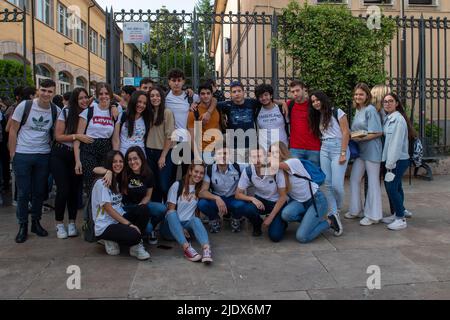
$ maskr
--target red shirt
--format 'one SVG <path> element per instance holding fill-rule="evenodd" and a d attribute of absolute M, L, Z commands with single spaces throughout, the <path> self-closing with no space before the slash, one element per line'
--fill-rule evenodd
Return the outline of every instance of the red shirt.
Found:
<path fill-rule="evenodd" d="M 310 129 L 308 119 L 308 99 L 302 104 L 295 103 L 291 111 L 290 118 L 291 123 L 290 142 L 290 148 L 307 150 L 314 151 L 320 151 L 321 145 L 320 139 L 314 136 L 313 132 Z M 288 101 L 288 105 L 291 103 Z"/>

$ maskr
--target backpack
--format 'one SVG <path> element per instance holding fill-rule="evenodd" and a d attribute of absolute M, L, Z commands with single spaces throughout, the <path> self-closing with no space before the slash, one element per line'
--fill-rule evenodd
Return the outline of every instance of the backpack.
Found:
<path fill-rule="evenodd" d="M 84 222 L 82 228 L 84 239 L 86 241 L 92 243 L 97 241 L 97 237 L 95 235 L 95 223 L 92 214 L 91 200 L 91 196 L 90 196 L 87 202 L 86 207 L 84 213 Z M 99 208 L 98 209 L 96 213 L 97 217 L 100 214 L 103 209 Z"/>
<path fill-rule="evenodd" d="M 32 108 L 33 100 L 27 100 L 25 103 L 24 111 L 22 117 L 17 133 L 18 134 L 23 125 L 27 122 L 30 113 Z M 55 127 L 58 114 L 58 107 L 52 102 L 50 102 L 52 118 L 52 125 L 49 132 L 50 137 L 50 141 L 54 139 L 54 129 Z"/>
<path fill-rule="evenodd" d="M 286 117 L 283 113 L 282 107 L 281 105 L 277 105 L 281 114 L 283 118 L 285 127 L 285 131 L 288 137 L 289 137 L 290 133 L 290 130 L 289 123 L 286 118 Z M 257 120 L 262 108 L 264 107 L 260 106 L 255 110 L 255 118 L 254 116 L 255 122 L 255 126 L 257 129 Z M 287 117 L 289 120 L 289 113 Z"/>
<path fill-rule="evenodd" d="M 206 172 L 212 182 L 212 169 L 213 165 L 211 164 L 206 167 Z M 231 164 L 238 173 L 238 174 L 240 178 L 241 172 L 239 164 L 235 163 Z M 210 183 L 210 188 L 213 189 L 213 185 L 214 184 Z"/>
<path fill-rule="evenodd" d="M 420 139 L 418 138 L 417 138 L 410 142 L 409 149 L 409 153 L 411 162 L 417 167 L 419 167 L 423 164 L 423 159 L 424 149 Z"/>

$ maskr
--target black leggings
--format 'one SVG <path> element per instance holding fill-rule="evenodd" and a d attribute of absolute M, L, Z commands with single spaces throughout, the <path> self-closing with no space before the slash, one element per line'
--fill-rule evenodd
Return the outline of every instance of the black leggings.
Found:
<path fill-rule="evenodd" d="M 121 224 L 115 224 L 109 225 L 106 229 L 98 238 L 104 240 L 117 242 L 119 245 L 128 246 L 133 246 L 139 244 L 145 231 L 150 218 L 149 210 L 147 206 L 138 206 L 125 214 L 123 216 L 133 224 L 137 226 L 141 232 L 141 234 L 135 229 L 131 227 Z"/>
<path fill-rule="evenodd" d="M 79 187 L 82 181 L 82 177 L 75 174 L 75 160 L 73 150 L 65 146 L 56 143 L 52 148 L 50 163 L 51 165 L 51 172 L 55 181 L 57 188 L 55 202 L 55 221 L 63 221 L 66 204 L 68 210 L 69 220 L 76 220 L 78 207 L 78 193 Z"/>

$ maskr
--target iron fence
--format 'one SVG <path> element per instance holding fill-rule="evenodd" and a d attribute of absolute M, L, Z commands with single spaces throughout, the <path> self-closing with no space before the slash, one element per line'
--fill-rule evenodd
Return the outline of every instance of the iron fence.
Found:
<path fill-rule="evenodd" d="M 246 89 L 247 96 L 252 96 L 256 85 L 263 83 L 273 84 L 277 96 L 287 99 L 289 80 L 301 77 L 298 70 L 294 70 L 292 58 L 273 46 L 272 42 L 284 28 L 282 20 L 277 14 L 253 13 L 237 13 L 203 14 L 182 12 L 154 11 L 122 12 L 113 12 L 115 23 L 149 21 L 151 32 L 151 38 L 146 59 L 150 69 L 150 75 L 155 81 L 165 84 L 167 72 L 170 68 L 177 67 L 185 70 L 188 84 L 195 88 L 206 78 L 214 78 L 221 89 L 228 95 L 230 83 L 234 80 L 240 80 Z M 390 17 L 396 21 L 398 32 L 386 50 L 385 61 L 386 83 L 404 99 L 413 120 L 416 124 L 421 138 L 425 143 L 427 155 L 443 154 L 450 150 L 450 141 L 448 103 L 450 98 L 447 57 L 449 47 L 447 18 Z"/>

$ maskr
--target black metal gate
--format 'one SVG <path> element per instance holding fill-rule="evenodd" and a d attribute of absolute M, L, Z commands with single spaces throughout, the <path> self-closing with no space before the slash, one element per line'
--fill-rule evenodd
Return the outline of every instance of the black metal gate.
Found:
<path fill-rule="evenodd" d="M 114 12 L 114 22 L 150 22 L 151 38 L 146 62 L 150 67 L 150 75 L 156 82 L 165 83 L 168 69 L 175 67 L 183 69 L 187 76 L 187 83 L 195 88 L 205 78 L 214 78 L 223 91 L 228 92 L 231 81 L 238 79 L 246 86 L 247 95 L 252 96 L 256 86 L 261 83 L 269 83 L 273 85 L 278 96 L 285 99 L 288 95 L 288 84 L 291 79 L 301 76 L 298 71 L 293 69 L 292 59 L 271 45 L 272 41 L 283 27 L 282 21 L 276 14 L 252 13 L 235 13 L 207 14 L 161 11 L 133 11 Z M 395 18 L 398 29 L 397 35 L 386 50 L 385 68 L 387 73 L 386 83 L 403 97 L 418 128 L 419 133 L 427 148 L 427 155 L 447 153 L 450 148 L 449 116 L 447 106 L 450 98 L 449 87 L 447 56 L 449 45 L 447 32 L 449 28 L 447 19 L 433 18 L 400 18 Z"/>

